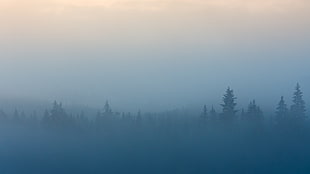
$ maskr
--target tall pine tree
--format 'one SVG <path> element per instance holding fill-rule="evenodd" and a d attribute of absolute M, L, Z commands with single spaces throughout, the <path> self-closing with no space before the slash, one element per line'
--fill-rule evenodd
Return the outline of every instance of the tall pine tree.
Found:
<path fill-rule="evenodd" d="M 235 110 L 236 105 L 237 105 L 235 101 L 236 100 L 236 96 L 235 98 L 233 91 L 229 86 L 227 90 L 226 89 L 226 94 L 224 94 L 223 99 L 223 104 L 220 105 L 223 107 L 223 108 L 221 116 L 221 120 L 226 121 L 232 121 L 234 120 L 236 116 L 237 110 Z"/>
<path fill-rule="evenodd" d="M 306 118 L 306 112 L 305 101 L 303 99 L 303 91 L 302 93 L 301 88 L 298 82 L 293 96 L 293 105 L 291 107 L 291 115 L 294 121 L 295 120 L 297 122 L 303 122 Z"/>
<path fill-rule="evenodd" d="M 288 109 L 286 104 L 284 100 L 284 98 L 282 95 L 280 102 L 279 102 L 277 107 L 276 110 L 276 116 L 275 118 L 276 124 L 282 125 L 286 123 L 287 121 L 288 123 Z"/>

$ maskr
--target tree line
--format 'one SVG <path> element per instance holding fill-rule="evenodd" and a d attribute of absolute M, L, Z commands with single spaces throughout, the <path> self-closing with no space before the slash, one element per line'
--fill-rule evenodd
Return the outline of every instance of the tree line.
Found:
<path fill-rule="evenodd" d="M 222 113 L 217 114 L 213 105 L 209 113 L 206 104 L 203 108 L 203 111 L 201 117 L 204 120 L 218 120 L 226 122 L 233 122 L 237 120 L 246 121 L 258 123 L 262 123 L 265 119 L 262 109 L 258 105 L 255 100 L 251 101 L 246 110 L 244 108 L 240 111 L 239 118 L 237 113 L 239 112 L 236 108 L 237 104 L 236 102 L 236 98 L 232 89 L 229 86 L 223 97 L 223 103 L 221 104 L 222 108 Z M 275 110 L 276 110 L 273 117 L 271 117 L 273 123 L 280 126 L 297 125 L 303 124 L 307 120 L 306 111 L 306 104 L 303 98 L 303 93 L 301 90 L 301 86 L 297 82 L 293 96 L 292 104 L 290 107 L 287 105 L 283 96 L 280 97 L 280 100 Z"/>
<path fill-rule="evenodd" d="M 273 116 L 267 119 L 262 110 L 255 100 L 251 101 L 246 109 L 237 110 L 237 106 L 236 97 L 233 91 L 229 86 L 223 96 L 221 105 L 222 111 L 218 113 L 213 106 L 209 110 L 206 105 L 203 106 L 203 110 L 200 116 L 195 116 L 191 113 L 183 113 L 180 111 L 174 111 L 162 113 L 146 113 L 142 114 L 140 110 L 136 114 L 126 113 L 114 112 L 108 102 L 106 102 L 102 110 L 100 111 L 93 117 L 82 112 L 78 114 L 68 114 L 61 103 L 55 101 L 51 109 L 46 109 L 42 117 L 35 112 L 27 116 L 24 112 L 14 111 L 13 116 L 8 116 L 4 111 L 0 111 L 0 119 L 2 123 L 10 123 L 22 125 L 28 125 L 40 127 L 53 128 L 59 129 L 66 128 L 88 128 L 105 129 L 116 125 L 114 123 L 124 123 L 135 126 L 145 123 L 152 123 L 166 124 L 170 122 L 173 122 L 175 117 L 183 118 L 188 115 L 187 119 L 191 119 L 198 118 L 199 123 L 207 124 L 220 123 L 228 124 L 243 123 L 255 125 L 263 125 L 270 122 L 272 125 L 282 127 L 301 126 L 307 121 L 306 110 L 306 104 L 303 98 L 303 93 L 299 84 L 297 84 L 293 95 L 292 105 L 289 107 L 282 95 L 273 115 Z"/>

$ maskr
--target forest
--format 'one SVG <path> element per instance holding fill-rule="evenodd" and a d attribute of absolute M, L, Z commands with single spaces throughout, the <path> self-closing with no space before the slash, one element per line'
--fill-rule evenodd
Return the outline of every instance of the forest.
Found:
<path fill-rule="evenodd" d="M 67 113 L 62 104 L 56 101 L 53 104 L 51 109 L 46 109 L 44 113 L 37 114 L 37 111 L 27 115 L 24 111 L 20 111 L 16 108 L 13 114 L 8 114 L 1 110 L 0 113 L 1 123 L 4 125 L 10 125 L 29 126 L 32 128 L 39 128 L 61 130 L 61 129 L 82 130 L 98 130 L 110 127 L 114 124 L 125 124 L 134 126 L 165 125 L 168 123 L 176 123 L 182 119 L 186 124 L 198 124 L 202 126 L 211 126 L 227 124 L 226 126 L 234 126 L 247 124 L 253 126 L 269 126 L 281 128 L 293 128 L 298 129 L 307 125 L 306 104 L 303 98 L 303 93 L 299 84 L 297 84 L 293 96 L 292 105 L 288 106 L 283 96 L 281 96 L 273 114 L 269 117 L 265 116 L 262 110 L 255 100 L 253 100 L 248 104 L 248 108 L 238 110 L 234 92 L 229 86 L 228 88 L 223 96 L 222 105 L 221 103 L 222 111 L 220 112 L 216 111 L 212 105 L 209 109 L 205 104 L 203 107 L 200 115 L 194 115 L 188 112 L 180 110 L 175 110 L 158 113 L 143 113 L 139 111 L 133 114 L 129 112 L 114 112 L 108 101 L 103 105 L 103 109 L 99 110 L 96 115 L 90 115 L 86 113 L 83 110 L 78 114 Z M 123 127 L 118 125 L 115 129 Z"/>
<path fill-rule="evenodd" d="M 299 84 L 297 84 L 293 95 L 292 105 L 288 106 L 283 96 L 279 98 L 279 102 L 272 115 L 267 117 L 255 100 L 251 101 L 246 109 L 237 109 L 236 97 L 233 90 L 229 87 L 224 94 L 220 112 L 215 110 L 214 107 L 202 106 L 201 114 L 197 115 L 180 110 L 176 110 L 159 113 L 143 113 L 139 111 L 133 114 L 113 111 L 109 103 L 105 103 L 102 110 L 92 116 L 83 111 L 75 115 L 67 112 L 64 106 L 60 103 L 55 101 L 50 109 L 41 114 L 34 112 L 29 115 L 16 109 L 11 116 L 1 110 L 0 145 L 0 173 L 16 174 L 21 173 L 33 174 L 76 173 L 156 173 L 238 173 L 242 174 L 275 173 L 309 173 L 310 151 L 310 128 L 306 112 L 306 104 L 303 98 L 303 93 Z"/>

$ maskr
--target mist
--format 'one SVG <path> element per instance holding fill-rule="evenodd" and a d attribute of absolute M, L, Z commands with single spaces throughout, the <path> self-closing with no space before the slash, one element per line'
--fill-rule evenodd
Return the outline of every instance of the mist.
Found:
<path fill-rule="evenodd" d="M 100 108 L 107 99 L 120 109 L 131 111 L 142 109 L 146 111 L 160 111 L 182 107 L 192 107 L 192 105 L 201 105 L 205 103 L 218 105 L 221 99 L 222 91 L 229 86 L 235 88 L 239 103 L 246 104 L 254 98 L 263 102 L 265 106 L 274 105 L 281 95 L 290 97 L 294 85 L 299 81 L 304 87 L 309 86 L 307 68 L 307 54 L 301 55 L 297 52 L 289 53 L 266 53 L 246 50 L 242 51 L 211 51 L 195 49 L 190 50 L 180 49 L 165 52 L 144 50 L 140 52 L 122 50 L 122 53 L 112 53 L 108 51 L 103 53 L 76 51 L 80 53 L 68 53 L 48 55 L 44 53 L 24 54 L 20 58 L 2 59 L 0 74 L 2 80 L 1 95 L 3 99 L 25 99 L 49 102 L 56 100 L 70 104 L 87 105 Z M 309 88 L 305 88 L 305 97 L 309 98 Z"/>
<path fill-rule="evenodd" d="M 107 99 L 120 109 L 131 111 L 142 109 L 146 111 L 160 111 L 185 107 L 189 108 L 206 103 L 218 106 L 223 90 L 229 86 L 235 89 L 239 101 L 245 105 L 254 98 L 261 101 L 266 100 L 263 105 L 267 107 L 274 104 L 282 94 L 289 97 L 292 87 L 298 82 L 305 86 L 310 86 L 308 79 L 309 50 L 306 46 L 310 40 L 309 29 L 310 25 L 307 19 L 309 3 L 305 1 L 275 1 L 270 4 L 266 1 L 259 3 L 255 1 L 233 3 L 229 1 L 218 3 L 211 1 L 201 2 L 195 1 L 170 2 L 161 3 L 157 2 L 115 3 L 114 1 L 70 2 L 48 0 L 44 2 L 31 1 L 23 3 L 4 1 L 1 29 L 0 76 L 2 82 L 0 93 L 3 99 L 26 99 L 50 102 L 54 100 L 62 101 L 68 104 L 86 105 L 99 108 Z M 309 88 L 305 88 L 305 97 L 309 98 Z M 190 4 L 189 8 L 184 4 Z"/>
<path fill-rule="evenodd" d="M 198 174 L 202 173 L 229 174 L 293 173 L 310 174 L 310 140 L 309 104 L 310 100 L 309 46 L 310 42 L 310 2 L 304 0 L 121 0 L 0 0 L 0 172 L 4 174 L 103 174 L 142 174 Z"/>

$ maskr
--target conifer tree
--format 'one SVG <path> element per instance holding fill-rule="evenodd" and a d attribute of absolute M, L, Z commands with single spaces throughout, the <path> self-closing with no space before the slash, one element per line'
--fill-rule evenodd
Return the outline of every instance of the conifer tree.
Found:
<path fill-rule="evenodd" d="M 279 102 L 277 107 L 276 109 L 276 113 L 275 120 L 277 124 L 284 124 L 287 120 L 288 122 L 288 109 L 283 96 L 281 96 L 280 102 Z"/>
<path fill-rule="evenodd" d="M 53 127 L 63 127 L 67 126 L 70 121 L 70 119 L 69 117 L 62 106 L 62 103 L 59 103 L 59 104 L 55 101 L 53 105 L 53 107 L 51 111 L 50 110 L 49 119 L 49 125 Z"/>
<path fill-rule="evenodd" d="M 293 105 L 291 107 L 291 111 L 290 113 L 292 117 L 292 119 L 296 121 L 297 122 L 301 122 L 305 120 L 306 118 L 306 116 L 305 111 L 306 113 L 305 101 L 303 99 L 303 91 L 302 93 L 301 88 L 298 82 L 293 96 Z"/>
<path fill-rule="evenodd" d="M 227 90 L 226 89 L 226 93 L 223 97 L 223 104 L 220 105 L 224 108 L 223 109 L 221 116 L 221 120 L 228 121 L 232 121 L 234 120 L 236 116 L 237 110 L 235 110 L 236 105 L 237 105 L 235 101 L 236 100 L 236 96 L 235 98 L 233 91 L 229 86 Z"/>
<path fill-rule="evenodd" d="M 252 101 L 251 101 L 248 107 L 248 109 L 246 115 L 247 115 L 246 118 L 247 120 L 252 121 L 262 121 L 263 119 L 263 115 L 261 110 L 259 106 L 258 107 L 255 100 L 254 100 Z"/>

